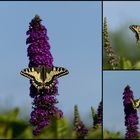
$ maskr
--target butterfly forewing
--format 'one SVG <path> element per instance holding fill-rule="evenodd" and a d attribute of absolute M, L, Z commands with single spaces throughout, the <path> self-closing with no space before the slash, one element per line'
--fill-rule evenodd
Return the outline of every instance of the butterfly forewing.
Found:
<path fill-rule="evenodd" d="M 58 78 L 67 74 L 68 74 L 68 70 L 62 67 L 53 67 L 50 69 L 51 70 L 46 73 L 46 78 L 45 83 L 49 82 L 55 79 L 56 78 Z"/>
<path fill-rule="evenodd" d="M 24 76 L 25 76 L 31 80 L 35 80 L 39 82 L 42 82 L 42 78 L 41 80 L 40 76 L 41 72 L 40 74 L 39 69 L 33 67 L 31 68 L 27 68 L 22 70 L 20 74 Z"/>
<path fill-rule="evenodd" d="M 20 74 L 28 78 L 32 81 L 32 83 L 37 89 L 41 89 L 43 87 L 42 84 L 42 79 L 40 77 L 41 74 L 38 68 L 34 67 L 30 68 L 23 69 L 20 73 Z"/>

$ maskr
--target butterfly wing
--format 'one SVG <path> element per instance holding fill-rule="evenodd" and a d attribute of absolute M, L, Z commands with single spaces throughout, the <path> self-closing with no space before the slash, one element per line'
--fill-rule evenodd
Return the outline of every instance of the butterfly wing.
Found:
<path fill-rule="evenodd" d="M 51 88 L 55 83 L 55 79 L 68 74 L 69 73 L 68 70 L 62 67 L 52 67 L 49 69 L 48 70 L 46 74 L 45 85 L 47 89 Z"/>
<path fill-rule="evenodd" d="M 20 74 L 30 79 L 35 87 L 40 89 L 41 87 L 42 89 L 42 79 L 40 77 L 41 74 L 39 69 L 35 67 L 31 67 L 33 68 L 29 68 L 23 69 L 20 73 Z"/>
<path fill-rule="evenodd" d="M 132 105 L 134 109 L 139 109 L 140 107 L 140 98 L 138 99 L 132 100 L 131 98 Z"/>
<path fill-rule="evenodd" d="M 140 26 L 138 25 L 130 25 L 129 27 L 135 34 L 135 36 L 137 40 L 137 43 L 140 39 Z"/>
<path fill-rule="evenodd" d="M 137 99 L 135 100 L 134 101 L 136 105 L 136 108 L 139 109 L 140 107 L 140 99 Z"/>

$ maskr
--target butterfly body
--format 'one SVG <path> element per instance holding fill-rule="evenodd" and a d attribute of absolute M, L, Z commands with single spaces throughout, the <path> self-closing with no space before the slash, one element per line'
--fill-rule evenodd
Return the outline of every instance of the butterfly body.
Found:
<path fill-rule="evenodd" d="M 135 33 L 135 37 L 136 37 L 138 43 L 140 40 L 140 25 L 130 25 L 129 28 Z"/>
<path fill-rule="evenodd" d="M 20 74 L 30 79 L 31 80 L 33 85 L 38 89 L 48 89 L 52 88 L 53 84 L 54 86 L 56 82 L 56 78 L 58 78 L 65 75 L 69 73 L 68 70 L 62 67 L 53 67 L 55 66 L 48 68 L 47 69 L 44 65 L 39 68 L 37 67 L 26 68 L 21 71 Z"/>
<path fill-rule="evenodd" d="M 140 107 L 140 98 L 138 99 L 132 100 L 131 98 L 132 105 L 134 109 L 139 109 Z"/>

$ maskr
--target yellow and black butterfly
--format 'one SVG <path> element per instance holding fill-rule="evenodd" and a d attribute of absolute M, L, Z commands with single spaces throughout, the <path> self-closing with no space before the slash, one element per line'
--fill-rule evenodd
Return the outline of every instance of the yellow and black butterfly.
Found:
<path fill-rule="evenodd" d="M 54 86 L 56 82 L 56 78 L 58 78 L 62 76 L 66 75 L 70 72 L 68 70 L 62 67 L 58 67 L 52 66 L 54 67 L 46 68 L 43 64 L 40 68 L 36 67 L 26 68 L 21 71 L 20 74 L 30 79 L 31 80 L 33 85 L 38 89 L 48 89 L 52 88 L 53 84 Z"/>
<path fill-rule="evenodd" d="M 133 108 L 135 109 L 139 109 L 140 107 L 140 98 L 138 99 L 134 99 L 136 100 L 130 99 L 132 103 Z"/>
<path fill-rule="evenodd" d="M 138 43 L 140 40 L 140 25 L 130 25 L 129 28 L 135 33 L 135 37 L 136 37 Z"/>

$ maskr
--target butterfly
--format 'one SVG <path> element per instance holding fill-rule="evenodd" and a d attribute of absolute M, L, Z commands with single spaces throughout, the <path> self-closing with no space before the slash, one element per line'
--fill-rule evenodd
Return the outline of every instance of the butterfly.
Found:
<path fill-rule="evenodd" d="M 140 40 L 140 25 L 130 25 L 129 28 L 135 33 L 135 37 L 136 37 L 138 43 Z"/>
<path fill-rule="evenodd" d="M 54 86 L 56 82 L 56 78 L 58 78 L 62 76 L 66 75 L 70 72 L 68 70 L 62 67 L 58 67 L 52 66 L 54 67 L 46 68 L 43 64 L 40 68 L 36 67 L 26 68 L 21 71 L 20 74 L 28 78 L 32 81 L 32 83 L 38 90 L 41 89 L 49 89 L 53 87 L 53 84 Z"/>
<path fill-rule="evenodd" d="M 133 108 L 135 109 L 139 109 L 140 107 L 140 98 L 138 99 L 134 99 L 136 100 L 130 99 L 132 103 Z"/>

